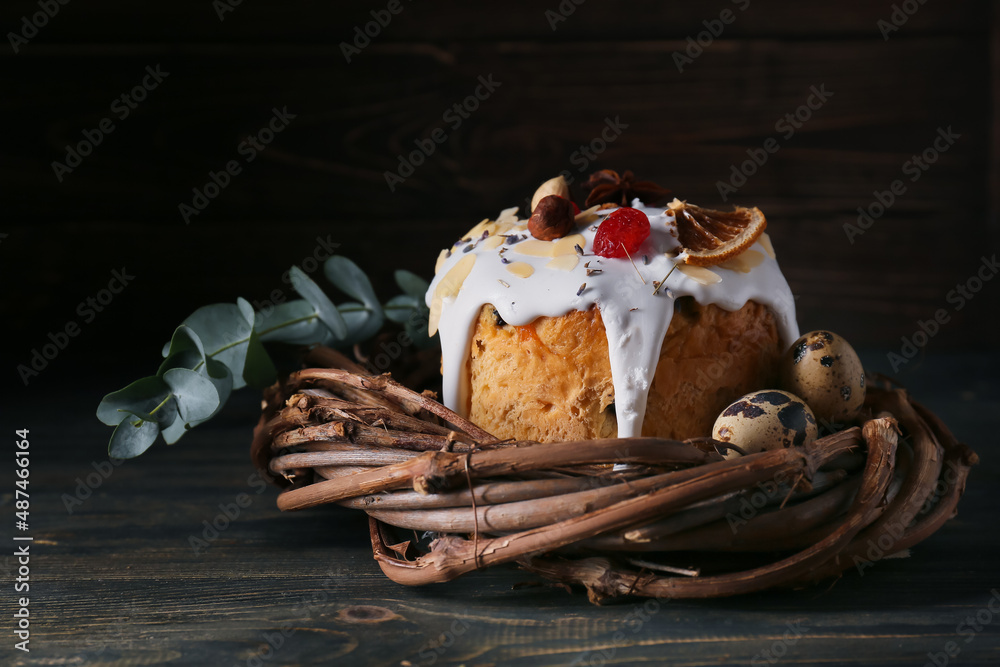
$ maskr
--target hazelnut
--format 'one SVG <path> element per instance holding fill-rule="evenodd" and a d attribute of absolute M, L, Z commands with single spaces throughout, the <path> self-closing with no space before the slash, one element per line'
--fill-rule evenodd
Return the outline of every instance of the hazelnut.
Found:
<path fill-rule="evenodd" d="M 574 225 L 574 212 L 572 202 L 557 195 L 547 195 L 538 202 L 528 222 L 528 229 L 534 238 L 549 241 L 564 237 Z"/>
<path fill-rule="evenodd" d="M 540 185 L 534 194 L 531 201 L 531 210 L 534 211 L 541 199 L 549 195 L 557 195 L 566 199 L 570 198 L 569 188 L 568 184 L 563 176 L 560 175 L 547 181 Z"/>

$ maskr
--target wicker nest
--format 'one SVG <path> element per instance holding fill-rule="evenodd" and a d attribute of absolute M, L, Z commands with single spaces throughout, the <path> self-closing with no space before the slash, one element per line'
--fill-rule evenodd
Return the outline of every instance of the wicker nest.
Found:
<path fill-rule="evenodd" d="M 957 441 L 937 416 L 885 381 L 869 387 L 864 422 L 819 439 L 807 447 L 774 450 L 726 460 L 719 453 L 720 444 L 708 438 L 682 442 L 649 437 L 551 443 L 501 441 L 438 403 L 430 392 L 416 393 L 384 375 L 373 376 L 336 351 L 315 348 L 306 360 L 317 367 L 299 371 L 265 392 L 264 412 L 253 439 L 252 456 L 261 472 L 284 489 L 277 501 L 282 511 L 336 503 L 368 513 L 373 555 L 389 579 L 409 586 L 448 581 L 471 571 L 509 562 L 562 584 L 582 584 L 593 601 L 626 595 L 672 598 L 716 597 L 812 583 L 854 568 L 863 571 L 880 559 L 904 554 L 954 516 L 976 453 Z"/>

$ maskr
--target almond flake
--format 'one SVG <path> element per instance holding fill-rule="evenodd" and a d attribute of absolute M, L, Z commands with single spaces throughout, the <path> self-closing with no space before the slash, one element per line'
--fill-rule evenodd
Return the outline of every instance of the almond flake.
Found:
<path fill-rule="evenodd" d="M 534 273 L 534 269 L 530 264 L 523 262 L 515 262 L 510 264 L 505 268 L 513 275 L 520 278 L 528 278 Z"/>
<path fill-rule="evenodd" d="M 444 299 L 457 296 L 476 261 L 476 255 L 466 255 L 453 266 L 444 276 L 435 288 L 430 309 L 428 326 L 429 336 L 433 336 L 437 331 L 440 320 Z"/>
<path fill-rule="evenodd" d="M 551 260 L 546 264 L 546 268 L 568 271 L 570 271 L 574 269 L 578 263 L 579 259 L 577 255 L 561 255 Z"/>
<path fill-rule="evenodd" d="M 761 235 L 757 240 L 761 245 L 764 249 L 767 255 L 772 259 L 776 258 L 775 252 L 771 240 L 766 232 L 761 234 Z"/>
<path fill-rule="evenodd" d="M 703 267 L 685 264 L 678 264 L 677 269 L 696 282 L 703 285 L 709 285 L 719 283 L 722 279 L 720 275 L 708 269 Z"/>
<path fill-rule="evenodd" d="M 490 250 L 495 249 L 503 244 L 504 238 L 500 236 L 490 236 L 482 241 L 479 245 L 480 245 L 486 250 Z"/>
<path fill-rule="evenodd" d="M 755 267 L 764 262 L 765 254 L 754 250 L 747 250 L 742 253 L 728 260 L 717 265 L 720 268 L 727 269 L 743 273 L 748 273 Z"/>

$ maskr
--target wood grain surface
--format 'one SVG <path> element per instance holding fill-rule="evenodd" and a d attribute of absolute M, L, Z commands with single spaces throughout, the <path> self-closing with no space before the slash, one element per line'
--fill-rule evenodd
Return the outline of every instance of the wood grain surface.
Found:
<path fill-rule="evenodd" d="M 174 665 L 315 665 L 668 665 L 768 664 L 766 651 L 781 664 L 922 665 L 953 640 L 961 651 L 948 664 L 991 665 L 1000 660 L 1000 616 L 988 609 L 1000 583 L 1000 536 L 991 528 L 1000 473 L 992 416 L 1000 407 L 996 360 L 984 363 L 980 356 L 952 354 L 926 363 L 910 389 L 981 454 L 956 517 L 904 559 L 879 560 L 828 585 L 715 600 L 689 601 L 628 600 L 596 608 L 581 590 L 566 592 L 512 567 L 501 567 L 428 588 L 407 588 L 388 581 L 372 559 L 365 515 L 333 506 L 282 515 L 275 507 L 276 491 L 261 484 L 248 460 L 250 430 L 258 405 L 253 392 L 246 392 L 219 418 L 199 428 L 171 448 L 161 445 L 101 476 L 110 465 L 100 449 L 110 432 L 89 414 L 100 392 L 83 386 L 50 397 L 66 407 L 57 423 L 46 407 L 15 402 L 4 425 L 30 429 L 35 458 L 32 469 L 32 653 L 13 652 L 9 638 L 0 647 L 3 664 Z M 964 625 L 966 617 L 981 615 L 978 625 Z"/>

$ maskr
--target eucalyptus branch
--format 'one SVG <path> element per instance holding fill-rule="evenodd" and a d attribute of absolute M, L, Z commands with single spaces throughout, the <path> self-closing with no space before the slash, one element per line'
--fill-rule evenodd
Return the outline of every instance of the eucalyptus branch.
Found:
<path fill-rule="evenodd" d="M 263 388 L 274 383 L 279 374 L 264 343 L 282 343 L 307 346 L 321 345 L 345 349 L 376 336 L 387 320 L 402 326 L 416 347 L 430 347 L 432 340 L 427 334 L 428 311 L 423 299 L 428 283 L 411 272 L 397 271 L 394 278 L 402 293 L 383 303 L 377 298 L 367 276 L 352 261 L 336 255 L 324 263 L 324 274 L 331 284 L 353 300 L 335 305 L 318 285 L 297 266 L 289 272 L 293 288 L 302 298 L 257 311 L 242 297 L 234 304 L 215 304 L 199 308 L 178 327 L 162 352 L 164 359 L 155 375 L 146 377 L 104 397 L 96 412 L 99 420 L 116 427 L 109 444 L 109 454 L 115 458 L 131 458 L 143 453 L 160 435 L 169 445 L 219 412 L 233 391 L 248 385 Z"/>

